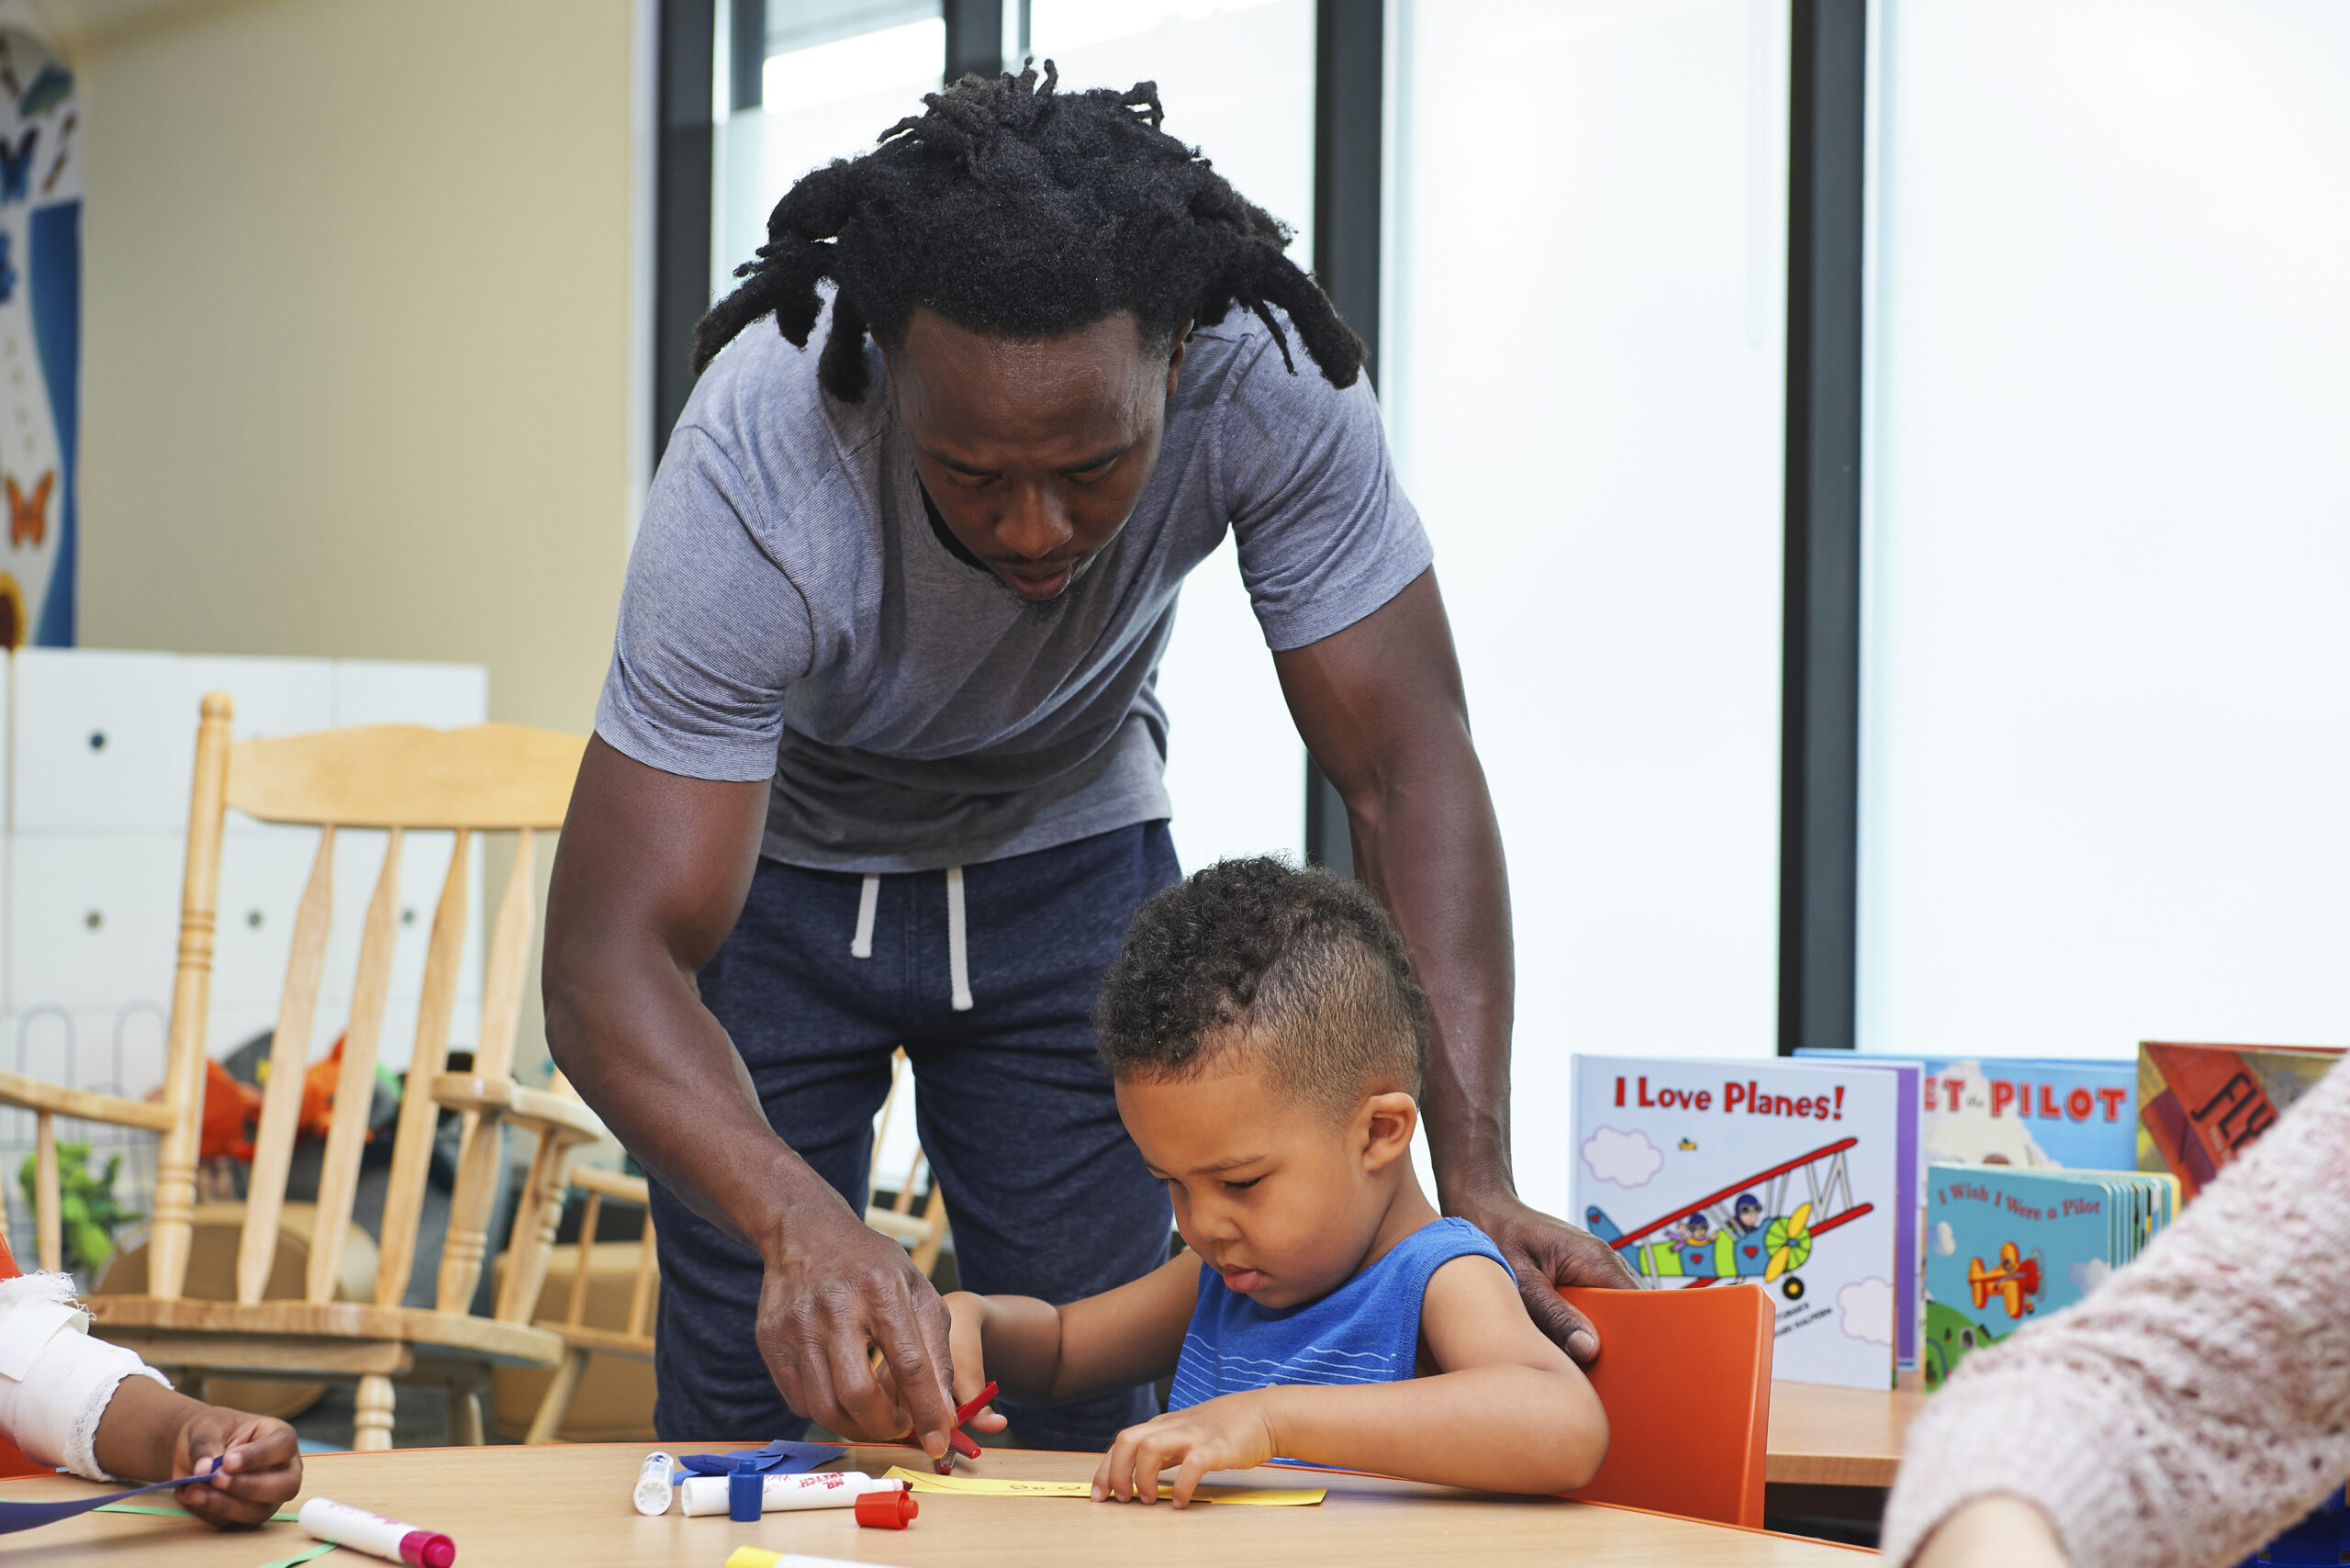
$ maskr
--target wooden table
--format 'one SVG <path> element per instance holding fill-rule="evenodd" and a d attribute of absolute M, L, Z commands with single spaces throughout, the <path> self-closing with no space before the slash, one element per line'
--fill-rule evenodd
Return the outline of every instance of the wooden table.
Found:
<path fill-rule="evenodd" d="M 1799 1568 L 1852 1562 L 1852 1548 L 1555 1498 L 1503 1498 L 1341 1474 L 1267 1469 L 1214 1477 L 1223 1482 L 1284 1487 L 1326 1484 L 1330 1495 L 1319 1506 L 1144 1506 L 1055 1500 L 923 1495 L 919 1518 L 904 1532 L 860 1529 L 846 1509 L 769 1515 L 754 1526 L 720 1518 L 639 1517 L 628 1501 L 645 1445 L 582 1446 L 420 1450 L 316 1456 L 307 1462 L 305 1495 L 324 1495 L 453 1536 L 459 1568 L 593 1568 L 649 1562 L 719 1568 L 737 1544 L 901 1565 L 1115 1563 L 1120 1568 L 1213 1562 L 1253 1568 L 1340 1561 L 1364 1568 L 1426 1568 L 1449 1561 L 1492 1565 L 1572 1562 L 1684 1564 L 1695 1568 Z M 188 1518 L 95 1514 L 0 1540 L 0 1568 L 60 1568 L 168 1562 L 174 1568 L 256 1568 L 310 1544 L 291 1522 L 245 1533 L 216 1532 Z M 1090 1480 L 1095 1461 L 1084 1455 L 993 1450 L 959 1474 Z M 0 1497 L 35 1499 L 87 1492 L 88 1484 L 62 1477 L 0 1482 Z M 843 1464 L 877 1473 L 917 1457 L 903 1449 L 857 1448 Z M 319 1560 L 320 1568 L 376 1568 L 375 1559 L 338 1551 Z"/>
<path fill-rule="evenodd" d="M 1876 1392 L 1788 1382 L 1774 1383 L 1766 1454 L 1765 1513 L 1779 1519 L 1876 1521 L 1898 1466 L 1908 1428 L 1927 1398 L 1915 1372 L 1902 1372 L 1895 1391 Z"/>
<path fill-rule="evenodd" d="M 1898 1466 L 1907 1430 L 1927 1398 L 1914 1372 L 1903 1372 L 1895 1391 L 1879 1393 L 1824 1385 L 1780 1382 L 1773 1385 L 1766 1462 L 1767 1484 L 1889 1487 Z"/>

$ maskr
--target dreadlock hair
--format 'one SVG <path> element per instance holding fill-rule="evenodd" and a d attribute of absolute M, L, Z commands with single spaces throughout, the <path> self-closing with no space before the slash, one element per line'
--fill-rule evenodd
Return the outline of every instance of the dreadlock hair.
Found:
<path fill-rule="evenodd" d="M 1190 1081 L 1224 1069 L 1236 1057 L 1257 1067 L 1280 1088 L 1343 1124 L 1372 1080 L 1390 1079 L 1417 1096 L 1424 1077 L 1428 1031 L 1426 1002 L 1399 936 L 1382 909 L 1357 884 L 1265 857 L 1222 861 L 1155 895 L 1139 912 L 1104 980 L 1095 1018 L 1100 1054 L 1116 1080 Z"/>
<path fill-rule="evenodd" d="M 1271 330 L 1292 374 L 1296 369 L 1273 306 L 1286 312 L 1326 380 L 1342 389 L 1356 381 L 1365 349 L 1320 288 L 1284 254 L 1292 230 L 1241 196 L 1193 150 L 1164 132 L 1156 83 L 1062 95 L 1050 60 L 1040 85 L 1034 66 L 988 81 L 975 75 L 923 98 L 927 110 L 883 131 L 875 151 L 810 173 L 772 209 L 768 242 L 734 273 L 744 281 L 698 322 L 693 363 L 697 374 L 750 323 L 771 313 L 781 336 L 804 350 L 822 308 L 820 281 L 835 284 L 832 325 L 818 365 L 821 385 L 840 401 L 860 402 L 868 381 L 863 340 L 899 343 L 915 307 L 927 308 L 967 330 L 1019 340 L 1063 336 L 1125 309 L 1139 319 L 1146 346 L 1168 345 L 1183 323 L 1215 324 L 1236 305 L 1252 310 Z"/>

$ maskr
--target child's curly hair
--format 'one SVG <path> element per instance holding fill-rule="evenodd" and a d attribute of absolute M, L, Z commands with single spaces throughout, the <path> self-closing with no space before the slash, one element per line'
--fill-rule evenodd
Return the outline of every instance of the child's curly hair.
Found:
<path fill-rule="evenodd" d="M 1368 1081 L 1387 1078 L 1416 1096 L 1422 1086 L 1427 1045 L 1427 1005 L 1403 944 L 1383 910 L 1357 884 L 1265 857 L 1223 861 L 1154 896 L 1140 911 L 1104 980 L 1095 1016 L 1101 1056 L 1116 1078 L 1181 1081 L 1206 1075 L 1234 1049 L 1248 1050 L 1271 1079 L 1341 1118 L 1351 1114 Z"/>

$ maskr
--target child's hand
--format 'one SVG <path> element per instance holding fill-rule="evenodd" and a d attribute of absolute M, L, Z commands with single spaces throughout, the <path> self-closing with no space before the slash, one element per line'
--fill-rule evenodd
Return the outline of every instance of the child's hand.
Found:
<path fill-rule="evenodd" d="M 958 1407 L 978 1394 L 989 1381 L 986 1372 L 983 1332 L 986 1306 L 984 1299 L 975 1294 L 960 1291 L 947 1294 L 943 1299 L 949 1315 L 948 1346 L 952 1367 L 952 1391 Z M 983 1407 L 967 1425 L 967 1429 L 991 1434 L 1005 1429 L 1009 1419 L 990 1406 Z"/>
<path fill-rule="evenodd" d="M 302 1471 L 296 1433 L 285 1421 L 211 1406 L 198 1406 L 183 1424 L 175 1439 L 172 1473 L 182 1475 L 210 1471 L 209 1480 L 177 1488 L 173 1499 L 191 1513 L 216 1526 L 256 1526 L 269 1519 L 280 1505 L 292 1499 L 300 1490 Z"/>
<path fill-rule="evenodd" d="M 1277 1450 L 1263 1390 L 1224 1395 L 1121 1431 L 1100 1467 L 1092 1484 L 1092 1500 L 1156 1502 L 1160 1470 L 1180 1467 L 1171 1486 L 1175 1507 L 1186 1507 L 1203 1474 L 1210 1471 L 1251 1468 L 1273 1457 Z"/>

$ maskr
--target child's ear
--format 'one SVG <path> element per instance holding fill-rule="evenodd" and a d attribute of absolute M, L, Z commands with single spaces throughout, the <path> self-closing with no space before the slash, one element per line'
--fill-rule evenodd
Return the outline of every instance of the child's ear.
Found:
<path fill-rule="evenodd" d="M 1366 1171 L 1378 1171 L 1399 1159 L 1407 1158 L 1418 1120 L 1416 1102 L 1411 1094 L 1396 1091 L 1370 1095 L 1360 1114 L 1364 1126 L 1363 1159 Z"/>

